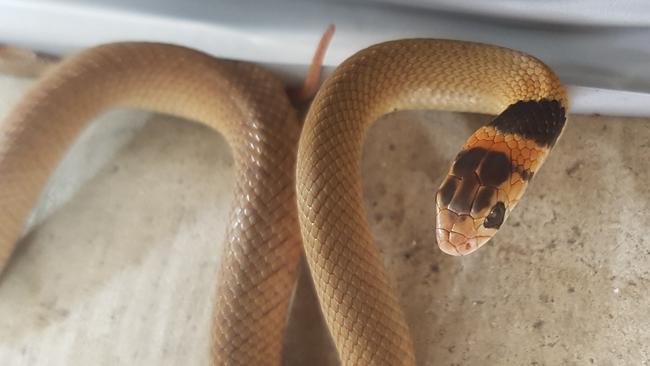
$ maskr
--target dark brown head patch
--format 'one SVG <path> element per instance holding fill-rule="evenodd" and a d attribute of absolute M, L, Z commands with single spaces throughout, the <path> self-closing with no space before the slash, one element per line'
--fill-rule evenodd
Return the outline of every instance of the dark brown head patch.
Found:
<path fill-rule="evenodd" d="M 512 170 L 510 160 L 505 153 L 497 151 L 489 151 L 480 165 L 478 173 L 482 185 L 496 187 L 507 180 Z"/>
<path fill-rule="evenodd" d="M 531 139 L 541 146 L 553 146 L 562 131 L 566 121 L 565 110 L 562 106 L 559 101 L 555 100 L 542 99 L 537 101 L 532 100 L 526 101 L 519 101 L 511 105 L 502 113 L 493 120 L 489 125 L 495 127 L 496 130 L 502 133 L 512 133 L 517 134 L 525 138 Z"/>
<path fill-rule="evenodd" d="M 505 153 L 498 151 L 488 150 L 484 148 L 477 147 L 461 151 L 457 156 L 454 162 L 451 170 L 451 174 L 463 179 L 470 175 L 476 175 L 481 185 L 497 187 L 505 181 L 513 170 L 511 162 L 509 158 Z"/>
<path fill-rule="evenodd" d="M 443 207 L 447 207 L 451 201 L 457 189 L 460 184 L 460 179 L 454 176 L 452 176 L 446 178 L 446 179 L 440 188 L 438 192 L 438 198 L 439 204 Z"/>
<path fill-rule="evenodd" d="M 466 214 L 470 212 L 474 198 L 480 186 L 478 178 L 475 173 L 464 175 L 460 181 L 460 186 L 456 193 L 449 204 L 448 208 L 459 214 L 464 213 Z"/>
<path fill-rule="evenodd" d="M 496 201 L 497 189 L 490 187 L 481 187 L 478 192 L 474 201 L 472 207 L 471 215 L 475 217 L 483 210 L 491 205 L 493 200 L 492 199 L 493 197 Z"/>
<path fill-rule="evenodd" d="M 472 149 L 463 150 L 457 155 L 452 167 L 452 175 L 460 177 L 470 174 L 474 174 L 477 168 L 480 163 L 484 158 L 488 151 L 483 148 L 470 148 Z"/>
<path fill-rule="evenodd" d="M 480 187 L 489 187 L 496 188 L 508 179 L 513 169 L 512 165 L 507 155 L 503 152 L 488 150 L 484 148 L 476 147 L 459 152 L 451 168 L 451 176 L 447 177 L 438 192 L 438 201 L 441 206 L 446 207 L 460 214 L 469 213 L 473 210 L 475 211 L 490 203 L 489 194 L 492 190 L 483 190 L 481 195 L 477 196 Z M 477 206 L 475 200 L 480 201 Z"/>

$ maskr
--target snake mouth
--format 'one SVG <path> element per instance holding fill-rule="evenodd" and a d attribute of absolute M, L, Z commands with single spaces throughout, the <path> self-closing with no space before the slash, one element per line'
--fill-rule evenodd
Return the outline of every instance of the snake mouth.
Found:
<path fill-rule="evenodd" d="M 437 228 L 436 231 L 437 242 L 440 249 L 447 254 L 454 256 L 463 256 L 474 252 L 485 243 L 489 239 L 478 237 L 467 237 L 460 233 L 446 230 L 441 228 Z"/>
<path fill-rule="evenodd" d="M 476 221 L 472 216 L 463 214 L 460 215 L 448 209 L 440 209 L 436 219 L 436 236 L 439 248 L 444 252 L 450 255 L 457 256 L 462 256 L 467 255 L 477 250 L 491 238 L 491 234 L 495 233 L 497 229 L 487 229 L 476 225 Z"/>

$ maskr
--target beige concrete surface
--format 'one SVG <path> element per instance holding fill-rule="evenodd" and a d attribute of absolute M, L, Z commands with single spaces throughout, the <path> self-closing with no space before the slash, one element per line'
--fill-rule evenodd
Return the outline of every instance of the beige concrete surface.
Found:
<path fill-rule="evenodd" d="M 370 131 L 362 166 L 368 215 L 379 246 L 395 281 L 413 336 L 420 365 L 650 365 L 650 230 L 650 119 L 572 116 L 561 141 L 533 182 L 528 193 L 497 237 L 488 245 L 467 258 L 450 257 L 438 251 L 433 233 L 434 193 L 451 160 L 466 137 L 489 118 L 484 116 L 427 111 L 397 113 L 378 122 Z M 99 118 L 67 157 L 40 202 L 33 225 L 0 282 L 0 365 L 206 365 L 214 278 L 233 183 L 232 160 L 224 139 L 207 129 L 189 122 L 141 112 L 121 111 Z M 307 278 L 303 276 L 297 291 L 285 349 L 286 365 L 332 365 L 337 363 Z M 0 115 L 4 115 L 28 81 L 0 78 Z"/>

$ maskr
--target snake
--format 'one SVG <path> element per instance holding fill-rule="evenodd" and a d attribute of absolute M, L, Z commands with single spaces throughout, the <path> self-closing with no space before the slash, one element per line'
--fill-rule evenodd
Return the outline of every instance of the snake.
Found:
<path fill-rule="evenodd" d="M 24 232 L 24 222 L 53 169 L 88 121 L 108 108 L 128 106 L 162 112 L 207 125 L 223 135 L 233 151 L 236 175 L 235 191 L 218 272 L 213 314 L 211 360 L 214 365 L 280 365 L 282 338 L 301 249 L 305 253 L 322 312 L 343 365 L 412 365 L 416 363 L 410 333 L 392 283 L 373 239 L 364 208 L 360 172 L 360 163 L 366 131 L 380 116 L 400 110 L 429 109 L 482 113 L 496 116 L 470 136 L 457 154 L 432 201 L 437 213 L 432 225 L 439 248 L 450 255 L 465 255 L 477 250 L 499 231 L 565 128 L 568 102 L 564 86 L 552 70 L 541 61 L 522 52 L 486 44 L 440 39 L 405 39 L 375 44 L 352 55 L 327 77 L 314 98 L 302 124 L 278 78 L 264 68 L 246 62 L 219 59 L 196 50 L 167 44 L 130 42 L 101 45 L 76 53 L 49 70 L 25 95 L 0 126 L 0 269 L 4 267 Z"/>

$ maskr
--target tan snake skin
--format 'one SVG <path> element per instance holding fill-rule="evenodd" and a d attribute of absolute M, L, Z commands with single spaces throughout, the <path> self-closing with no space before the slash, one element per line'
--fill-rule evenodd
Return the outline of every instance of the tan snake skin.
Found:
<path fill-rule="evenodd" d="M 71 57 L 59 64 L 31 89 L 0 127 L 0 269 L 4 266 L 21 233 L 24 220 L 34 204 L 48 177 L 64 152 L 91 118 L 109 107 L 128 106 L 150 109 L 198 121 L 216 129 L 225 136 L 233 151 L 236 168 L 236 188 L 219 275 L 214 323 L 213 360 L 216 365 L 279 365 L 285 319 L 300 249 L 300 242 L 295 204 L 294 169 L 300 124 L 286 96 L 282 83 L 264 69 L 246 63 L 218 60 L 202 53 L 175 46 L 143 43 L 122 43 L 96 47 Z"/>
<path fill-rule="evenodd" d="M 566 103 L 565 91 L 556 76 L 539 61 L 521 53 L 488 45 L 439 40 L 404 40 L 381 44 L 359 52 L 336 69 L 318 93 L 308 114 L 297 154 L 297 182 L 293 182 L 299 124 L 279 81 L 260 68 L 243 63 L 218 60 L 198 52 L 174 46 L 154 44 L 116 44 L 97 47 L 70 58 L 46 75 L 1 125 L 0 148 L 0 269 L 4 265 L 21 234 L 23 221 L 62 154 L 88 120 L 108 107 L 129 105 L 159 111 L 199 121 L 219 130 L 233 148 L 238 176 L 229 232 L 221 267 L 215 312 L 213 360 L 215 364 L 279 365 L 282 335 L 302 234 L 309 263 L 323 312 L 344 365 L 411 365 L 415 363 L 409 331 L 371 235 L 363 206 L 359 168 L 364 136 L 370 124 L 381 115 L 399 109 L 439 109 L 497 114 L 517 100 L 552 98 Z M 298 229 L 294 189 L 297 185 L 300 225 Z"/>
<path fill-rule="evenodd" d="M 549 98 L 567 103 L 563 86 L 551 70 L 539 61 L 521 53 L 493 46 L 455 41 L 419 39 L 389 42 L 370 47 L 356 54 L 339 66 L 327 79 L 313 102 L 301 135 L 298 154 L 297 185 L 299 216 L 305 249 L 323 312 L 344 365 L 411 365 L 415 362 L 408 328 L 370 232 L 363 203 L 360 179 L 360 162 L 365 133 L 372 122 L 382 115 L 400 109 L 436 109 L 497 114 L 518 100 Z M 430 203 L 436 205 L 433 194 Z M 432 238 L 434 224 L 432 217 Z"/>

